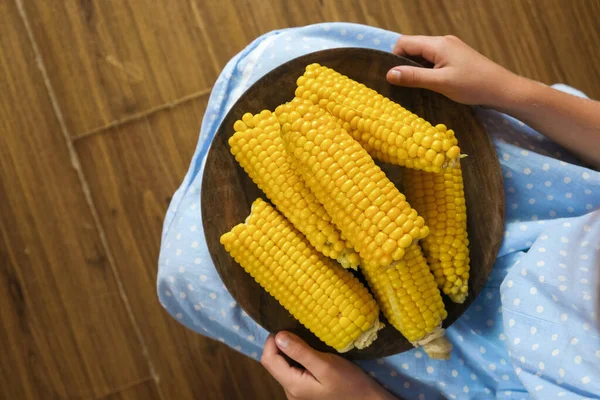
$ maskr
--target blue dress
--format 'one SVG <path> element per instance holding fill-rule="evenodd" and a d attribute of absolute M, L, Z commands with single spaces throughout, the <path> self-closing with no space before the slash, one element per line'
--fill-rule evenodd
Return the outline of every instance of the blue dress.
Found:
<path fill-rule="evenodd" d="M 600 338 L 598 319 L 600 276 L 600 174 L 584 167 L 569 153 L 519 121 L 492 110 L 477 109 L 476 113 L 486 126 L 493 140 L 504 173 L 507 208 L 505 235 L 494 269 L 484 289 L 465 314 L 446 331 L 454 347 L 451 361 L 430 360 L 420 349 L 381 359 L 359 362 L 360 366 L 394 394 L 410 399 L 571 399 L 600 398 Z M 265 73 L 284 62 L 308 52 L 335 47 L 364 47 L 391 51 L 399 34 L 367 26 L 343 23 L 327 23 L 271 32 L 258 38 L 228 63 L 215 84 L 204 118 L 196 150 L 187 175 L 173 198 L 165 218 L 159 262 L 158 292 L 161 303 L 173 317 L 192 330 L 225 343 L 234 349 L 258 360 L 268 333 L 245 314 L 225 288 L 216 271 L 208 251 L 203 232 L 199 194 L 206 155 L 217 128 L 231 106 L 248 87 Z M 556 85 L 557 89 L 584 97 L 580 92 L 563 85 Z"/>

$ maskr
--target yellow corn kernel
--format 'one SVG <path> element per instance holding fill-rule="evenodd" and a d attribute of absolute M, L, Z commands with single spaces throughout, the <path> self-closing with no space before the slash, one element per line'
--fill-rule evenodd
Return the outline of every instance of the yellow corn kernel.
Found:
<path fill-rule="evenodd" d="M 413 242 L 425 237 L 429 231 L 422 218 L 410 207 L 403 194 L 399 192 L 360 144 L 338 124 L 334 118 L 318 106 L 297 99 L 280 109 L 280 120 L 286 121 L 282 126 L 282 138 L 287 150 L 308 186 L 323 205 L 332 220 L 350 242 L 361 258 L 374 265 L 384 267 L 402 258 L 405 249 Z M 310 129 L 304 135 L 299 127 L 309 125 Z M 311 162 L 312 156 L 321 161 Z M 390 216 L 400 216 L 393 220 Z M 346 172 L 354 170 L 353 174 Z"/>
<path fill-rule="evenodd" d="M 266 110 L 256 115 L 246 114 L 241 121 L 234 123 L 235 134 L 229 139 L 230 150 L 238 162 L 257 185 L 286 217 L 303 233 L 314 247 L 325 255 L 340 262 L 344 267 L 356 269 L 358 265 L 358 255 L 341 237 L 339 229 L 334 225 L 326 211 L 306 185 L 300 173 L 295 170 L 290 158 L 286 152 L 280 134 L 280 125 L 276 114 Z M 244 119 L 253 127 L 249 128 Z"/>
<path fill-rule="evenodd" d="M 434 127 L 428 122 L 405 109 L 400 105 L 381 95 L 375 91 L 327 67 L 315 63 L 306 67 L 306 72 L 297 81 L 296 96 L 308 100 L 328 111 L 335 116 L 347 131 L 375 158 L 388 163 L 429 171 L 437 172 L 456 163 L 460 155 L 458 144 L 453 132 L 441 124 Z"/>
<path fill-rule="evenodd" d="M 377 337 L 377 332 L 383 325 L 378 321 L 379 308 L 369 291 L 352 273 L 343 269 L 336 263 L 315 250 L 306 239 L 290 222 L 268 203 L 258 198 L 252 205 L 251 213 L 244 223 L 237 225 L 229 232 L 222 235 L 220 241 L 232 257 L 270 294 L 276 299 L 301 323 L 327 344 L 333 347 L 339 352 L 349 351 L 353 348 L 363 348 L 371 344 Z M 260 257 L 265 254 L 264 246 L 260 246 L 251 251 L 245 240 L 250 237 L 255 242 L 271 243 L 276 250 L 275 255 L 263 261 Z M 342 304 L 347 299 L 354 299 L 353 303 L 347 302 L 345 306 L 351 308 L 343 313 L 335 303 Z M 305 286 L 300 285 L 301 280 L 305 280 Z M 333 287 L 338 289 L 327 291 Z M 292 281 L 288 280 L 291 275 Z"/>
<path fill-rule="evenodd" d="M 440 173 L 432 173 L 404 168 L 402 172 L 402 182 L 407 196 L 413 207 L 423 216 L 431 231 L 431 235 L 420 242 L 429 264 L 442 291 L 449 296 L 452 301 L 463 304 L 468 294 L 469 262 L 469 244 L 467 230 L 466 208 L 461 167 L 459 163 L 456 167 L 447 169 Z"/>
<path fill-rule="evenodd" d="M 447 315 L 443 301 L 433 275 L 428 267 L 419 245 L 415 243 L 408 248 L 404 257 L 390 268 L 379 268 L 368 263 L 361 264 L 361 269 L 386 319 L 416 347 L 422 345 L 424 350 L 432 358 L 449 358 L 452 346 L 445 338 L 441 324 Z"/>

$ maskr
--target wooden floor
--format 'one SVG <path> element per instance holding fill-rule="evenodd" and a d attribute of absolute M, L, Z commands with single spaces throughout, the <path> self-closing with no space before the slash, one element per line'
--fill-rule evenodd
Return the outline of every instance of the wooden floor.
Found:
<path fill-rule="evenodd" d="M 0 399 L 284 399 L 280 388 L 261 367 L 223 345 L 190 332 L 169 317 L 157 303 L 155 284 L 161 223 L 170 199 L 189 165 L 212 84 L 227 61 L 253 39 L 269 30 L 326 21 L 351 21 L 411 34 L 456 34 L 489 57 L 515 71 L 546 83 L 563 82 L 581 88 L 593 97 L 600 98 L 600 32 L 597 21 L 600 10 L 600 0 L 342 0 L 181 0 L 48 1 L 40 0 L 2 0 L 0 10 Z"/>

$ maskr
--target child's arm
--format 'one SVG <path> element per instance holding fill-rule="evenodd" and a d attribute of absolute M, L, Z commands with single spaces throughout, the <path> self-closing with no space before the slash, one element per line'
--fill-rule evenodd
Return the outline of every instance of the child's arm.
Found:
<path fill-rule="evenodd" d="M 403 66 L 396 67 L 388 72 L 387 78 L 390 83 L 411 87 L 421 87 L 441 93 L 454 100 L 466 104 L 481 105 L 497 109 L 523 121 L 557 143 L 570 150 L 595 167 L 600 167 L 600 102 L 576 97 L 556 90 L 542 84 L 517 75 L 496 64 L 471 48 L 459 39 L 452 36 L 439 37 L 411 36 L 403 35 L 397 42 L 393 53 L 405 56 L 420 57 L 434 64 L 434 69 L 428 69 Z"/>

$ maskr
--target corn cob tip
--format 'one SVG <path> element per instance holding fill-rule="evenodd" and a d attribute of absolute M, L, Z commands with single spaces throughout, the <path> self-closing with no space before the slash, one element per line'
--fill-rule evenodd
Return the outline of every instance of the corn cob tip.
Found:
<path fill-rule="evenodd" d="M 436 339 L 423 346 L 423 349 L 430 358 L 432 359 L 449 360 L 451 357 L 452 345 L 445 336 Z"/>
<path fill-rule="evenodd" d="M 229 232 L 227 232 L 220 237 L 220 243 L 224 245 L 231 243 L 231 242 L 234 238 L 234 237 L 233 233 Z"/>
<path fill-rule="evenodd" d="M 455 303 L 461 304 L 464 303 L 464 302 L 468 296 L 468 293 L 466 292 L 460 292 L 456 294 L 450 294 L 448 297 Z"/>
<path fill-rule="evenodd" d="M 239 131 L 244 131 L 249 128 L 247 126 L 242 120 L 238 120 L 234 123 L 233 127 L 236 132 Z"/>
<path fill-rule="evenodd" d="M 377 319 L 372 326 L 368 329 L 363 332 L 359 337 L 343 349 L 338 350 L 339 353 L 345 353 L 355 348 L 360 350 L 365 348 L 369 346 L 377 339 L 378 335 L 378 331 L 384 328 L 386 324 L 384 324 Z"/>
<path fill-rule="evenodd" d="M 466 155 L 462 154 L 460 154 L 460 155 L 451 159 L 450 159 L 443 164 L 442 167 L 444 169 L 449 169 L 458 168 L 460 164 L 460 159 L 466 157 Z"/>
<path fill-rule="evenodd" d="M 452 345 L 445 336 L 445 331 L 440 325 L 426 335 L 423 339 L 411 343 L 416 347 L 421 346 L 428 356 L 432 359 L 438 359 L 447 360 L 451 358 Z"/>
<path fill-rule="evenodd" d="M 254 127 L 253 118 L 253 114 L 248 112 L 242 116 L 242 122 L 248 127 L 252 128 Z"/>
<path fill-rule="evenodd" d="M 259 212 L 267 204 L 266 201 L 259 197 L 253 201 L 250 208 L 250 212 L 245 219 L 243 223 L 244 225 L 248 225 L 253 215 L 252 213 L 255 212 Z"/>
<path fill-rule="evenodd" d="M 349 248 L 345 248 L 340 255 L 336 260 L 346 269 L 358 270 L 360 263 L 360 258 L 354 250 Z"/>

